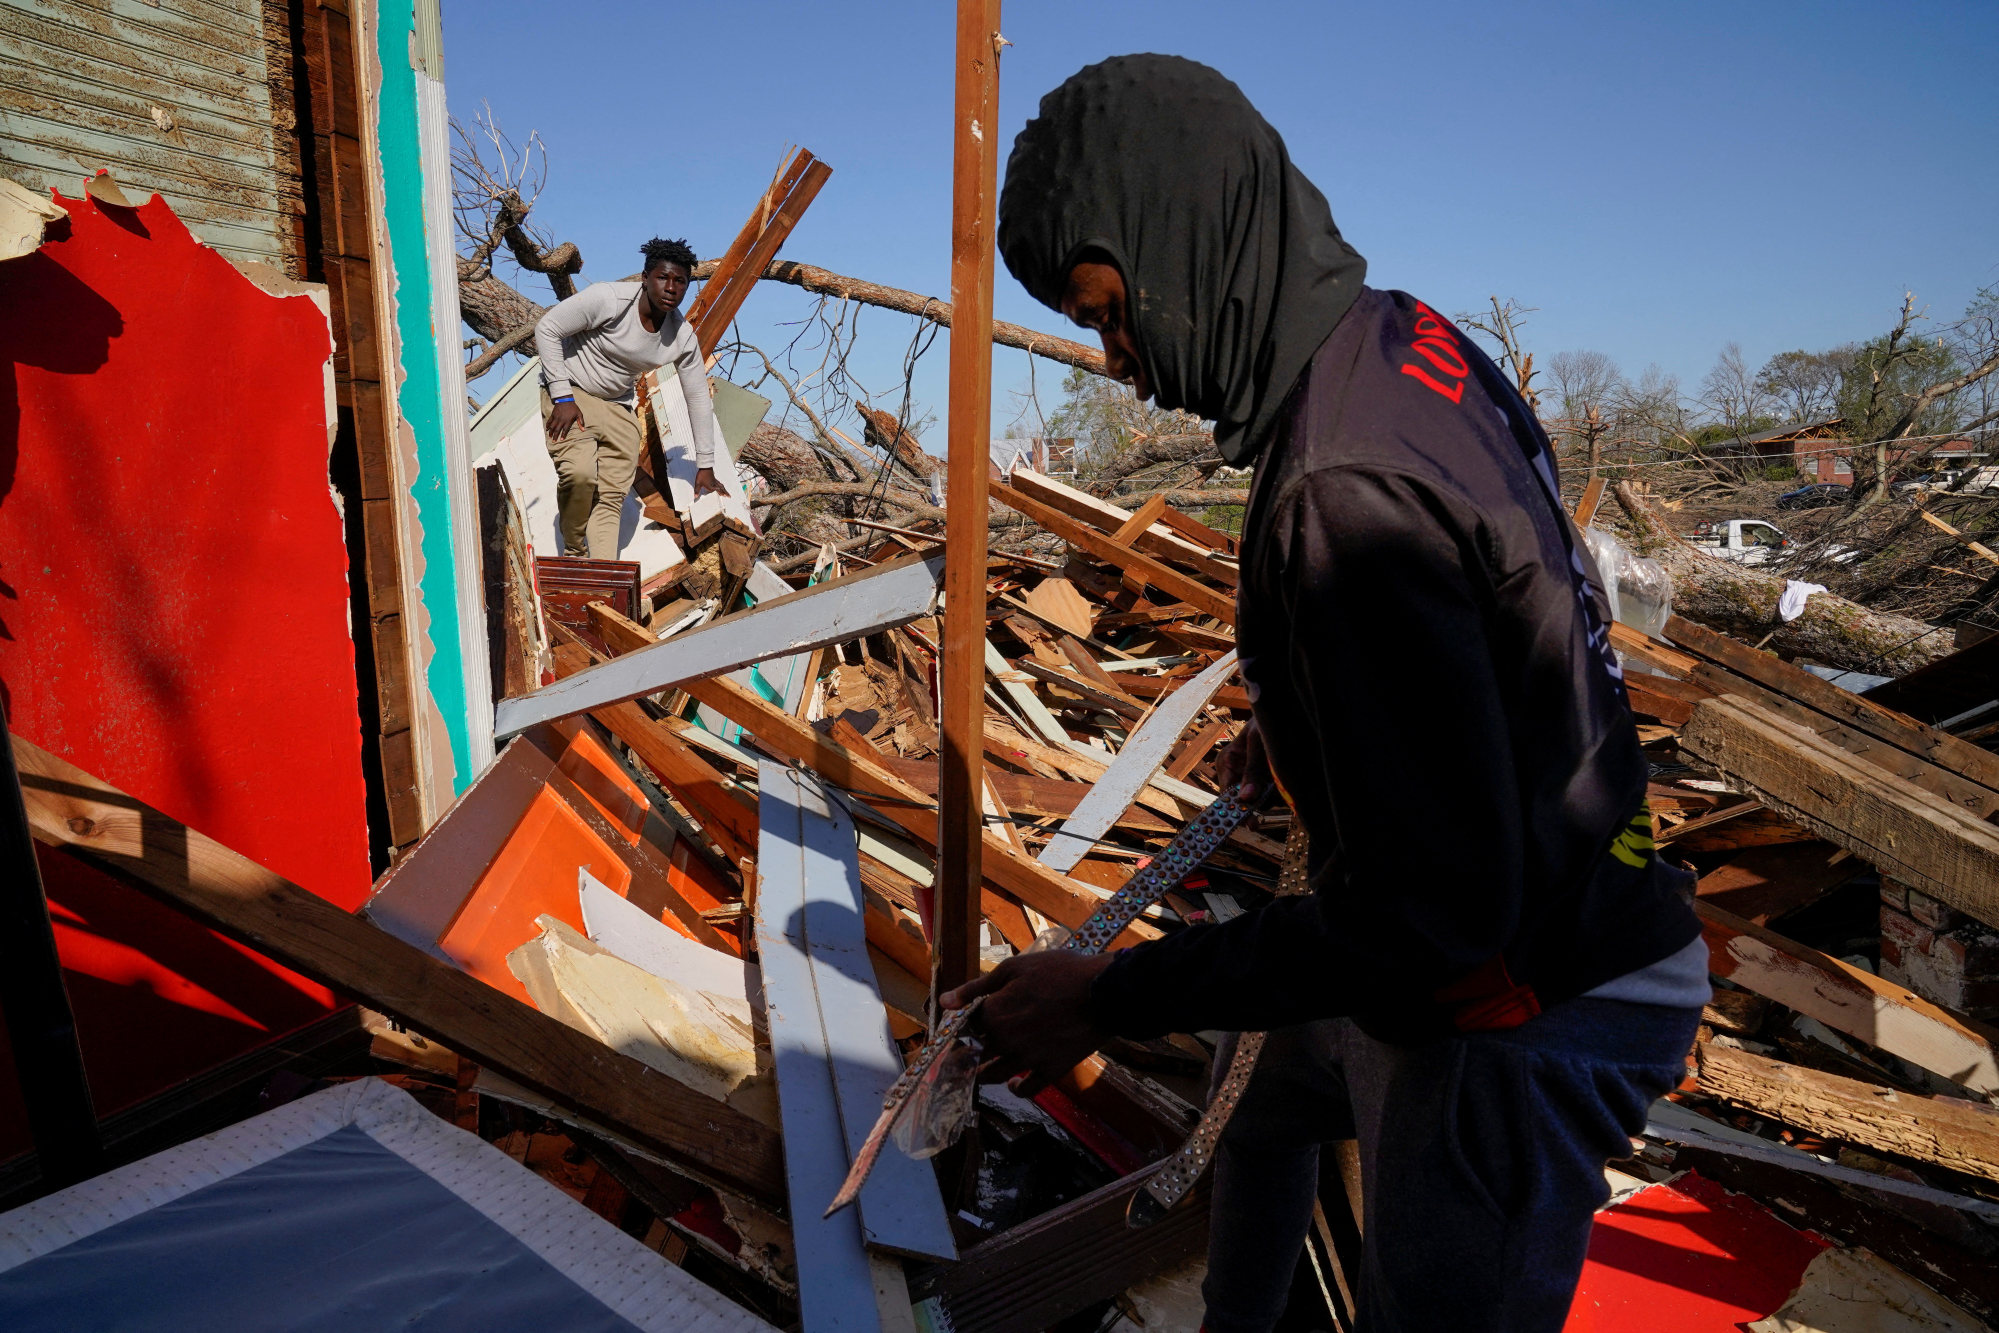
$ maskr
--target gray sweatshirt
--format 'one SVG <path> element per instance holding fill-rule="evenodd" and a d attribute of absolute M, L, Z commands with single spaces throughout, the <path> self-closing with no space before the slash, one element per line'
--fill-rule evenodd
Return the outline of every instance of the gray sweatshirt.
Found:
<path fill-rule="evenodd" d="M 715 456 L 714 419 L 704 363 L 693 329 L 678 311 L 668 311 L 657 332 L 647 331 L 639 315 L 641 284 L 637 282 L 598 282 L 550 309 L 536 324 L 535 343 L 541 362 L 541 383 L 557 399 L 577 389 L 603 400 L 632 405 L 637 377 L 672 362 L 676 367 L 691 419 L 696 467 L 711 467 Z"/>

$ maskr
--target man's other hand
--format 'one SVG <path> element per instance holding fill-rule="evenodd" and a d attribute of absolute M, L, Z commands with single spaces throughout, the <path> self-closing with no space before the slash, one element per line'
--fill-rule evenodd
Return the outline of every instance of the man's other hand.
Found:
<path fill-rule="evenodd" d="M 1099 1048 L 1110 1035 L 1094 1025 L 1086 1013 L 1092 983 L 1111 961 L 1109 955 L 1087 955 L 1058 949 L 1017 956 L 942 997 L 945 1010 L 960 1009 L 982 995 L 986 1000 L 979 1016 L 990 1062 L 980 1077 L 985 1081 L 998 1081 L 1025 1074 L 1019 1095 L 1032 1097 Z"/>
<path fill-rule="evenodd" d="M 725 489 L 717 478 L 712 468 L 703 467 L 698 470 L 694 479 L 694 493 L 696 498 L 708 493 L 725 494 Z"/>
<path fill-rule="evenodd" d="M 574 401 L 555 403 L 546 423 L 546 433 L 550 442 L 557 442 L 567 437 L 582 421 L 582 413 Z"/>
<path fill-rule="evenodd" d="M 1218 766 L 1218 774 L 1223 790 L 1239 784 L 1242 789 L 1237 798 L 1246 804 L 1260 796 L 1273 783 L 1265 745 L 1257 722 L 1253 718 L 1221 757 Z"/>

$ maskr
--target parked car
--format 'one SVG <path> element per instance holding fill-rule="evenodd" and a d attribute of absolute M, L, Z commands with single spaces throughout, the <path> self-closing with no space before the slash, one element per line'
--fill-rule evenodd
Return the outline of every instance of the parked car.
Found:
<path fill-rule="evenodd" d="M 1846 484 L 1826 483 L 1814 483 L 1780 495 L 1774 504 L 1781 509 L 1808 509 L 1841 505 L 1846 504 L 1852 488 Z"/>

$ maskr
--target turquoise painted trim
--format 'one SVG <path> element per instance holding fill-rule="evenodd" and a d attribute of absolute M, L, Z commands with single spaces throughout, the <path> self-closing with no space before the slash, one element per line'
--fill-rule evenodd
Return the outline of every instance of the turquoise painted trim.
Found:
<path fill-rule="evenodd" d="M 460 639 L 461 607 L 455 567 L 441 379 L 438 368 L 424 211 L 422 158 L 415 69 L 411 65 L 412 36 L 416 27 L 415 0 L 377 0 L 376 38 L 381 77 L 376 124 L 383 178 L 384 212 L 394 276 L 395 317 L 404 377 L 397 395 L 400 413 L 414 435 L 417 464 L 409 489 L 419 517 L 424 570 L 418 591 L 426 609 L 432 654 L 426 670 L 426 687 L 443 721 L 454 764 L 452 794 L 461 794 L 476 775 L 472 772 L 467 672 Z"/>

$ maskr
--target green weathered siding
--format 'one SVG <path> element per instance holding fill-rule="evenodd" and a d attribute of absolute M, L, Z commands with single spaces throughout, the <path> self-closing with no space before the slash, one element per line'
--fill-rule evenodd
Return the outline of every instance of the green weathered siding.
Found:
<path fill-rule="evenodd" d="M 199 238 L 235 259 L 260 261 L 299 277 L 302 189 L 295 137 L 289 39 L 283 2 L 254 0 L 0 0 L 0 173 L 39 192 L 52 188 L 75 198 L 85 178 L 107 167 L 133 202 L 159 192 Z"/>

